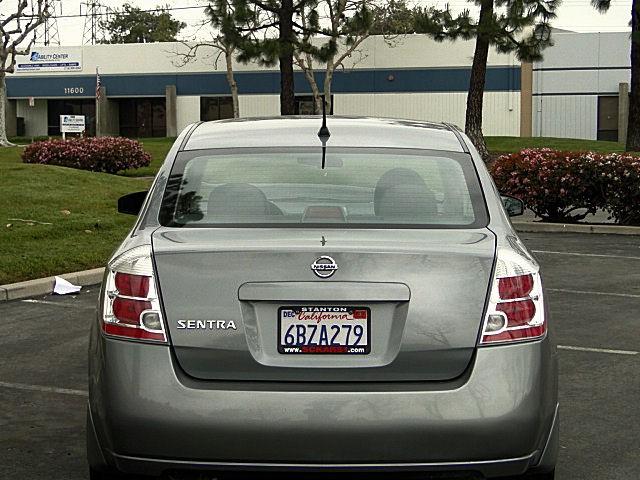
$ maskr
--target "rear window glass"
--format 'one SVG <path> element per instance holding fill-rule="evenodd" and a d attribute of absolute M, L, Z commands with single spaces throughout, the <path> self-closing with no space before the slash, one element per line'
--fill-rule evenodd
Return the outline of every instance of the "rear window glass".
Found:
<path fill-rule="evenodd" d="M 323 169 L 321 149 L 292 150 L 246 149 L 182 152 L 174 164 L 164 196 L 160 217 L 161 225 L 176 226 L 308 227 L 313 226 L 390 228 L 413 227 L 463 228 L 487 226 L 486 208 L 471 158 L 466 154 L 417 150 L 379 149 L 328 149 Z"/>

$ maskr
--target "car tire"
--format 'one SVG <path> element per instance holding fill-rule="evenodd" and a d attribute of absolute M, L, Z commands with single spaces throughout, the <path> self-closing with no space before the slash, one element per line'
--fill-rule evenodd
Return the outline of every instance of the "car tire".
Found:
<path fill-rule="evenodd" d="M 89 480 L 107 480 L 110 478 L 108 473 L 91 467 L 89 467 Z"/>
<path fill-rule="evenodd" d="M 530 473 L 515 477 L 514 476 L 512 480 L 555 480 L 555 469 L 549 472 L 539 473 Z"/>
<path fill-rule="evenodd" d="M 544 473 L 534 474 L 529 477 L 528 476 L 529 480 L 554 480 L 555 478 L 555 469 L 551 471 L 546 473 Z"/>
<path fill-rule="evenodd" d="M 89 480 L 133 480 L 133 477 L 123 474 L 115 470 L 111 469 L 100 470 L 95 468 L 89 467 Z"/>

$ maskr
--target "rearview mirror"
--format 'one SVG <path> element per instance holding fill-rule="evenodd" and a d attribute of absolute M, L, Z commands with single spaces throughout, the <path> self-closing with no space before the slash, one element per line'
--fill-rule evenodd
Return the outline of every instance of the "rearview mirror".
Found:
<path fill-rule="evenodd" d="M 148 192 L 146 191 L 142 191 L 129 194 L 123 196 L 118 199 L 118 212 L 125 214 L 138 215 L 141 209 Z"/>
<path fill-rule="evenodd" d="M 511 196 L 505 195 L 501 195 L 501 199 L 504 207 L 507 213 L 511 217 L 516 216 L 523 215 L 525 207 L 523 201 L 517 198 Z"/>

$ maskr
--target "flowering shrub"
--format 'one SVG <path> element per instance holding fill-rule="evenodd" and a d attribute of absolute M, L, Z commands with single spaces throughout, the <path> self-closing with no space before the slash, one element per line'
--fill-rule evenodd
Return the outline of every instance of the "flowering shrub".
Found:
<path fill-rule="evenodd" d="M 617 223 L 628 225 L 640 225 L 640 158 L 626 154 L 609 154 L 601 157 L 602 161 L 602 169 L 601 176 L 607 184 L 605 209 Z"/>
<path fill-rule="evenodd" d="M 141 167 L 149 165 L 151 159 L 149 154 L 143 150 L 142 145 L 137 141 L 120 137 L 89 137 L 66 140 L 51 140 L 35 142 L 26 147 L 22 154 L 23 162 L 28 163 L 55 165 L 98 172 L 115 173 L 122 170 Z"/>
<path fill-rule="evenodd" d="M 540 149 L 525 149 L 518 153 L 500 156 L 491 167 L 491 172 L 498 187 L 501 192 L 522 199 L 531 210 L 546 221 L 571 223 L 579 221 L 601 209 L 607 211 L 618 223 L 629 224 L 640 224 L 640 159 L 627 154 L 601 154 L 590 152 L 564 152 L 545 148 Z"/>

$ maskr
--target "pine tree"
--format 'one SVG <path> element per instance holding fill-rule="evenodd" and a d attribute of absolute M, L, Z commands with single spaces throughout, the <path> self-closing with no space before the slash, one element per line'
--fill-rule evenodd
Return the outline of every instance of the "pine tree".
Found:
<path fill-rule="evenodd" d="M 415 12 L 420 12 L 420 10 L 409 6 L 406 0 L 387 0 L 382 8 L 378 8 L 370 30 L 371 35 L 395 36 L 415 33 L 414 22 Z"/>
<path fill-rule="evenodd" d="M 174 42 L 181 29 L 186 28 L 186 23 L 174 19 L 167 8 L 159 6 L 153 11 L 144 10 L 125 3 L 120 10 L 113 11 L 107 20 L 102 22 L 102 26 L 108 34 L 108 39 L 103 42 L 113 44 L 130 43 Z"/>
<path fill-rule="evenodd" d="M 559 0 L 472 0 L 480 8 L 479 17 L 475 20 L 467 9 L 454 17 L 448 7 L 443 10 L 432 8 L 415 10 L 415 28 L 417 32 L 430 34 L 438 41 L 475 38 L 476 42 L 467 100 L 465 132 L 470 138 L 484 159 L 488 162 L 489 156 L 482 130 L 482 116 L 488 54 L 490 46 L 494 46 L 499 53 L 515 53 L 520 61 L 533 61 L 541 59 L 543 49 L 552 44 L 550 22 L 555 16 L 555 12 L 559 4 Z"/>
<path fill-rule="evenodd" d="M 328 37 L 327 41 L 319 47 L 311 44 L 308 33 L 322 35 L 317 8 L 318 0 L 233 0 L 232 16 L 228 14 L 229 10 L 223 10 L 224 0 L 216 0 L 211 4 L 210 13 L 213 25 L 219 29 L 228 43 L 238 46 L 238 60 L 246 63 L 255 61 L 264 66 L 280 65 L 280 109 L 282 115 L 293 115 L 295 110 L 294 59 L 294 52 L 308 53 L 316 58 L 326 60 L 336 49 L 336 40 Z M 301 15 L 305 15 L 305 23 L 300 21 Z"/>
<path fill-rule="evenodd" d="M 626 146 L 626 151 L 640 151 L 640 0 L 633 0 L 632 4 L 630 25 L 631 27 L 631 77 L 629 107 Z M 592 0 L 592 5 L 601 12 L 605 12 L 610 8 L 611 0 Z"/>

